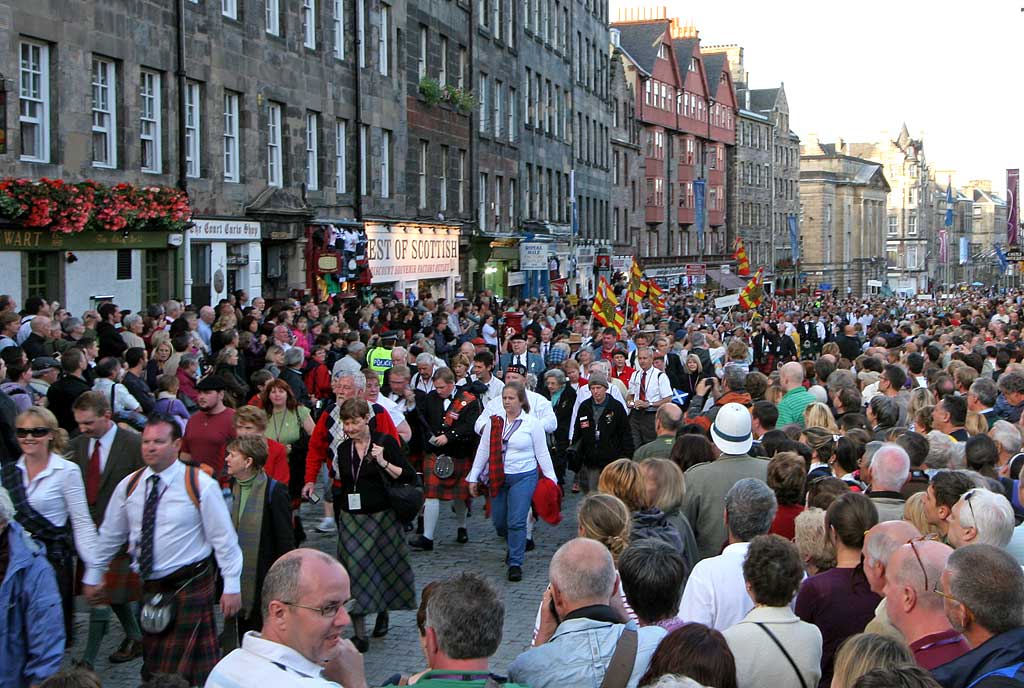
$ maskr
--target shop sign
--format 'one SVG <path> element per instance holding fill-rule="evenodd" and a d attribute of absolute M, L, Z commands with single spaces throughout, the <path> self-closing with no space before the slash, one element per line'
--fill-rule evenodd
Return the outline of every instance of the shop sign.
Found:
<path fill-rule="evenodd" d="M 586 267 L 592 267 L 595 262 L 595 246 L 578 246 L 576 249 L 577 263 L 579 268 Z"/>
<path fill-rule="evenodd" d="M 508 272 L 507 282 L 507 286 L 511 287 L 514 286 L 523 286 L 526 282 L 526 273 L 523 271 Z"/>
<path fill-rule="evenodd" d="M 85 232 L 73 233 L 51 232 L 44 230 L 0 229 L 0 251 L 49 250 L 111 250 L 121 248 L 154 249 L 167 248 L 169 235 L 164 232 L 129 232 L 127 236 L 119 232 Z"/>
<path fill-rule="evenodd" d="M 367 240 L 367 255 L 374 282 L 394 282 L 402 280 L 435 279 L 455 277 L 458 273 L 459 249 L 459 230 L 446 226 L 435 229 L 420 229 L 396 225 L 390 227 L 369 223 L 366 228 Z"/>
<path fill-rule="evenodd" d="M 192 241 L 261 241 L 260 223 L 255 221 L 233 220 L 214 220 L 194 219 L 195 226 L 190 231 Z"/>
<path fill-rule="evenodd" d="M 631 267 L 632 255 L 614 255 L 612 259 L 612 270 L 615 272 L 627 272 Z"/>
<path fill-rule="evenodd" d="M 548 269 L 548 244 L 544 243 L 528 242 L 524 242 L 520 244 L 520 270 L 544 270 Z"/>

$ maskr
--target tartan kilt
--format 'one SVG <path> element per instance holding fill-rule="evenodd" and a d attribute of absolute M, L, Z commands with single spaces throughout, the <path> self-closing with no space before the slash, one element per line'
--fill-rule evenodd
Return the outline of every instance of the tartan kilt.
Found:
<path fill-rule="evenodd" d="M 417 608 L 413 570 L 409 563 L 404 530 L 391 509 L 375 513 L 354 515 L 344 511 L 340 512 L 338 522 L 339 542 L 338 557 L 351 577 L 352 614 L 361 615 L 392 610 L 412 610 Z"/>
<path fill-rule="evenodd" d="M 769 354 L 756 366 L 764 375 L 770 375 L 775 370 L 776 366 L 777 358 L 775 354 Z"/>
<path fill-rule="evenodd" d="M 465 480 L 472 468 L 473 457 L 459 458 L 453 457 L 454 467 L 454 473 L 450 478 L 442 480 L 434 472 L 435 454 L 429 453 L 424 455 L 423 462 L 424 488 L 424 497 L 428 499 L 437 499 L 446 501 L 457 500 L 467 500 L 471 498 L 468 484 Z"/>
<path fill-rule="evenodd" d="M 147 681 L 153 674 L 180 674 L 188 680 L 190 685 L 204 685 L 207 677 L 221 657 L 214 611 L 215 598 L 214 591 L 216 566 L 211 561 L 206 564 L 207 571 L 175 595 L 176 611 L 174 621 L 162 634 L 143 633 L 143 657 L 142 678 Z M 144 582 L 143 589 L 146 593 L 174 593 L 188 578 L 173 574 L 165 579 Z"/>

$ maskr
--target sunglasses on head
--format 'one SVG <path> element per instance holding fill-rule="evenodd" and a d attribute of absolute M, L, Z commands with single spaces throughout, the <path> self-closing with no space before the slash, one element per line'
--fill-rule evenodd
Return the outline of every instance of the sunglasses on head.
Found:
<path fill-rule="evenodd" d="M 18 438 L 24 438 L 30 436 L 37 438 L 42 438 L 52 432 L 50 428 L 46 427 L 35 427 L 33 428 L 16 428 L 15 433 Z"/>

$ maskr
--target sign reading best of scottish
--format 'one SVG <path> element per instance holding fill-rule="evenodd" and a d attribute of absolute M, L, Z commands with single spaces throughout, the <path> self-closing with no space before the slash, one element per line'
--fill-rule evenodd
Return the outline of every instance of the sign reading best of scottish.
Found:
<path fill-rule="evenodd" d="M 367 222 L 366 227 L 367 240 L 367 255 L 374 282 L 393 282 L 411 280 L 448 278 L 458 274 L 459 247 L 459 228 L 437 227 L 418 228 L 401 225 L 387 226 Z"/>

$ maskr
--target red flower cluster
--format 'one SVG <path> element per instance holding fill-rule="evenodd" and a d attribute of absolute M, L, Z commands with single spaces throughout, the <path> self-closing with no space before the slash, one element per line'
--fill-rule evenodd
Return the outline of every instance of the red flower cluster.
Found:
<path fill-rule="evenodd" d="M 0 179 L 0 217 L 24 227 L 47 228 L 54 232 L 73 233 L 85 230 L 128 231 L 152 230 L 181 231 L 190 219 L 192 212 L 187 195 L 177 189 L 156 186 L 138 187 L 124 183 L 109 188 L 91 180 L 75 184 L 44 178 L 37 181 L 25 179 Z"/>

